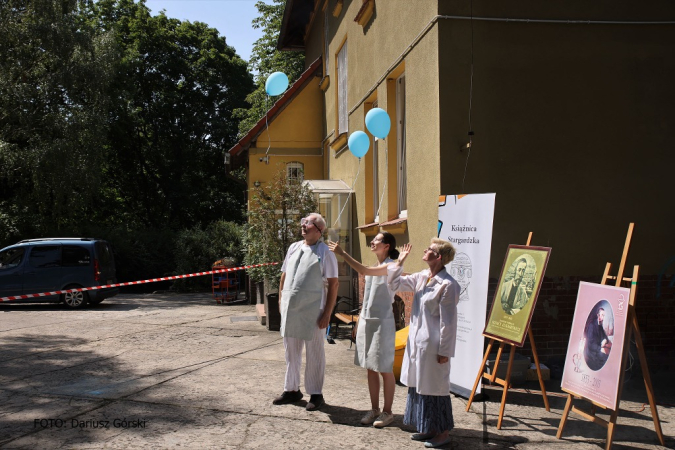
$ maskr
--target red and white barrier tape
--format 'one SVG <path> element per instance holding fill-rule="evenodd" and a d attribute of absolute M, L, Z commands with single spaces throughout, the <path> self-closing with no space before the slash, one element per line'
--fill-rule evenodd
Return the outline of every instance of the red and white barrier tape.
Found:
<path fill-rule="evenodd" d="M 31 294 L 26 294 L 14 296 L 0 297 L 0 302 L 22 299 L 51 296 L 74 292 L 105 289 L 109 288 L 142 284 L 185 278 L 208 275 L 216 273 L 232 272 L 246 269 L 279 264 L 277 261 L 273 263 L 266 263 L 239 267 L 235 268 L 217 269 L 210 271 L 193 273 L 189 274 L 150 279 L 137 281 L 118 283 L 106 285 L 56 291 Z"/>

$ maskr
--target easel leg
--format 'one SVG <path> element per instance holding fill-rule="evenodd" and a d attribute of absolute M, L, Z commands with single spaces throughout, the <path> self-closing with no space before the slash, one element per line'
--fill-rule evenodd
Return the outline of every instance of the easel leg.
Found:
<path fill-rule="evenodd" d="M 610 450 L 612 445 L 613 439 L 613 435 L 615 430 L 618 413 L 618 407 L 617 410 L 613 411 L 607 424 L 607 437 L 605 450 Z"/>
<path fill-rule="evenodd" d="M 503 389 L 502 401 L 501 402 L 498 420 L 497 429 L 501 429 L 506 400 L 508 392 L 510 385 L 510 378 L 515 351 L 515 346 L 512 345 L 505 379 L 505 383 Z"/>
<path fill-rule="evenodd" d="M 536 349 L 534 339 L 531 330 L 528 330 L 529 339 L 531 346 L 539 382 L 544 402 L 546 410 L 550 412 L 550 408 L 543 379 L 541 372 L 538 355 Z"/>
<path fill-rule="evenodd" d="M 494 383 L 496 378 L 497 372 L 501 359 L 501 355 L 505 344 L 504 342 L 500 342 L 500 346 L 499 346 L 497 354 L 493 371 L 489 379 L 491 383 Z"/>
<path fill-rule="evenodd" d="M 571 394 L 568 394 L 567 402 L 564 408 L 559 426 L 556 436 L 557 439 L 560 439 L 566 423 L 572 405 L 573 397 Z"/>
<path fill-rule="evenodd" d="M 653 389 L 643 345 L 639 328 L 635 315 L 633 315 L 632 324 L 634 328 L 634 335 L 643 375 L 648 398 L 657 435 L 662 446 L 665 446 L 665 442 L 661 428 L 660 422 L 654 396 Z"/>
<path fill-rule="evenodd" d="M 494 341 L 493 339 L 490 339 L 483 359 L 474 384 L 470 395 L 467 403 L 466 410 L 468 412 L 472 403 L 473 399 L 479 383 L 484 375 L 484 369 L 490 352 Z"/>

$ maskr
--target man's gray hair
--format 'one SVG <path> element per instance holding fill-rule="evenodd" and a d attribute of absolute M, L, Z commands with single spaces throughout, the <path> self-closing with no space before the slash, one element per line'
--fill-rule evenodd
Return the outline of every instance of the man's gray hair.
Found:
<path fill-rule="evenodd" d="M 322 234 L 326 229 L 326 223 L 324 219 L 321 214 L 317 213 L 312 213 L 307 216 L 313 218 L 315 225 L 318 226 L 319 230 L 320 230 Z"/>

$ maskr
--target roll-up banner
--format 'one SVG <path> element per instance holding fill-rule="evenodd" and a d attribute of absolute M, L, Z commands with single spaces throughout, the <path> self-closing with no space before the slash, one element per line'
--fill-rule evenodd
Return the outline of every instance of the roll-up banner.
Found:
<path fill-rule="evenodd" d="M 483 358 L 484 346 L 484 338 L 482 334 L 485 325 L 487 302 L 490 258 L 495 200 L 495 193 L 485 194 L 445 195 L 439 197 L 438 237 L 452 243 L 456 250 L 455 259 L 446 266 L 448 273 L 460 284 L 460 297 L 458 307 L 458 321 L 455 354 L 452 359 L 450 376 L 451 392 L 467 398 L 470 394 Z M 480 383 L 475 393 L 481 393 Z"/>

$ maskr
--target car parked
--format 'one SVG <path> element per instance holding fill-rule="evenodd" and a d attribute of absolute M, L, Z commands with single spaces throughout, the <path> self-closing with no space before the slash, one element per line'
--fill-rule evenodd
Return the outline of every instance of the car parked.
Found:
<path fill-rule="evenodd" d="M 0 297 L 4 297 L 87 287 L 99 286 L 117 283 L 115 264 L 112 249 L 109 243 L 104 240 L 92 238 L 45 238 L 24 240 L 0 250 Z M 12 302 L 32 303 L 37 302 L 62 302 L 68 307 L 75 309 L 81 308 L 89 304 L 99 304 L 106 298 L 112 297 L 119 292 L 119 288 L 108 288 L 99 290 L 82 291 L 49 296 L 14 300 Z"/>

